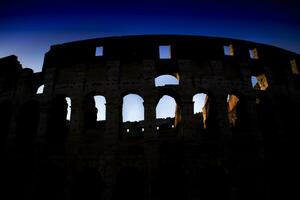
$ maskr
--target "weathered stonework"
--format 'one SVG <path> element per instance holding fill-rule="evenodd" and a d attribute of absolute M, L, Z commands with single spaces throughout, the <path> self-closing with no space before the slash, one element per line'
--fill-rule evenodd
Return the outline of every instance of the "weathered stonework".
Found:
<path fill-rule="evenodd" d="M 8 196 L 12 199 L 114 199 L 145 199 L 149 200 L 168 199 L 226 199 L 230 200 L 261 199 L 288 199 L 295 189 L 291 181 L 296 169 L 296 142 L 300 119 L 300 78 L 296 64 L 300 65 L 300 55 L 276 47 L 239 40 L 207 37 L 161 35 L 157 36 L 133 36 L 102 38 L 55 45 L 46 53 L 42 72 L 36 73 L 29 69 L 23 69 L 14 55 L 0 59 L 0 111 L 1 183 L 4 190 L 0 195 Z M 131 93 L 140 95 L 144 101 L 144 121 L 122 123 L 122 101 L 124 96 Z M 164 95 L 170 95 L 176 100 L 178 113 L 174 119 L 156 120 L 155 109 L 159 99 Z M 90 100 L 96 95 L 103 95 L 106 100 L 106 121 L 96 121 L 94 103 Z M 179 75 L 180 84 L 155 87 L 154 78 L 162 74 Z M 198 93 L 206 93 L 208 97 L 202 115 L 193 113 L 193 96 Z M 171 45 L 171 59 L 159 59 L 159 45 Z M 64 97 L 71 98 L 71 119 L 66 121 L 67 105 Z M 231 55 L 224 55 L 223 45 L 231 45 Z M 103 47 L 103 55 L 95 57 L 95 49 L 99 46 Z M 250 77 L 257 77 L 257 86 L 252 86 Z M 43 94 L 36 94 L 37 88 L 44 84 Z M 248 51 L 255 49 L 255 56 L 251 58 Z M 125 131 L 130 128 L 130 135 Z"/>

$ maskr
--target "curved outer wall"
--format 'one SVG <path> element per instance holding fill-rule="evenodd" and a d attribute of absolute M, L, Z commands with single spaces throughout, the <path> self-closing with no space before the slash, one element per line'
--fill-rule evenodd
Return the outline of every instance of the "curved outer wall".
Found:
<path fill-rule="evenodd" d="M 292 177 L 297 168 L 294 162 L 295 158 L 297 133 L 299 129 L 300 95 L 300 76 L 291 68 L 291 61 L 300 64 L 300 55 L 271 46 L 231 39 L 191 36 L 157 35 L 159 36 L 134 36 L 102 38 L 55 45 L 46 53 L 42 72 L 34 73 L 28 69 L 23 69 L 14 56 L 0 59 L 1 154 L 2 180 L 6 186 L 3 194 L 30 199 L 88 199 L 95 195 L 99 199 L 119 199 L 123 198 L 140 199 L 269 199 L 281 198 L 286 199 L 293 194 Z M 122 123 L 122 98 L 130 92 L 142 96 L 145 114 L 144 121 L 136 123 Z M 164 95 L 169 95 L 175 98 L 180 114 L 176 113 L 176 119 L 156 120 L 155 113 L 157 102 Z M 211 98 L 209 121 L 206 129 L 198 126 L 203 121 L 193 113 L 193 95 L 203 92 Z M 103 95 L 106 100 L 106 120 L 89 125 L 89 120 L 96 120 L 86 114 L 96 107 L 86 99 L 95 95 Z M 171 85 L 155 87 L 154 78 L 164 74 L 179 75 L 179 85 Z M 228 119 L 230 115 L 227 99 L 228 94 L 238 96 L 240 104 L 235 113 L 238 118 L 234 126 Z M 169 45 L 171 49 L 171 59 L 159 59 L 159 45 Z M 263 75 L 267 82 L 267 87 L 252 87 L 251 77 Z M 71 120 L 65 120 L 66 109 L 65 97 L 71 98 Z M 234 56 L 224 55 L 223 45 L 233 45 Z M 95 49 L 99 46 L 103 47 L 103 56 L 95 56 Z M 249 49 L 256 49 L 258 58 L 249 58 Z M 176 122 L 176 127 L 157 130 L 161 124 L 174 125 Z M 46 85 L 42 94 L 36 94 L 37 88 L 42 84 Z M 125 132 L 128 128 L 132 130 L 129 135 Z"/>

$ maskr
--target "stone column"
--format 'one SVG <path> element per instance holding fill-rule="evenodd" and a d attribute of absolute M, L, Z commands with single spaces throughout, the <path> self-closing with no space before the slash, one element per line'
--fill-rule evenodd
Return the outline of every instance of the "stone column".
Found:
<path fill-rule="evenodd" d="M 145 98 L 144 105 L 145 120 L 144 121 L 144 130 L 145 128 L 144 136 L 145 140 L 149 139 L 153 138 L 152 139 L 157 137 L 156 124 L 156 104 L 155 99 L 151 98 Z"/>
<path fill-rule="evenodd" d="M 49 112 L 51 108 L 50 107 L 52 102 L 52 98 L 55 85 L 55 79 L 56 73 L 55 69 L 51 69 L 51 68 L 46 70 L 45 75 L 44 89 L 43 94 L 39 94 L 41 95 L 40 110 L 40 118 L 38 127 L 37 138 L 38 141 L 44 140 L 47 133 L 48 124 Z"/>
<path fill-rule="evenodd" d="M 71 109 L 70 126 L 67 141 L 67 148 L 66 148 L 68 156 L 70 154 L 75 155 L 77 154 L 78 148 L 80 142 L 80 138 L 83 130 L 83 117 L 82 102 L 83 97 L 80 96 L 71 98 Z"/>
<path fill-rule="evenodd" d="M 194 103 L 192 100 L 192 98 L 186 98 L 182 100 L 181 111 L 181 120 L 180 127 L 179 136 L 184 138 L 186 139 L 190 139 L 192 138 L 194 134 L 193 121 L 193 109 Z"/>
<path fill-rule="evenodd" d="M 146 97 L 145 100 L 144 104 L 145 114 L 144 126 L 145 130 L 144 135 L 144 153 L 146 161 L 146 184 L 146 197 L 150 200 L 152 189 L 153 175 L 152 175 L 157 167 L 158 163 L 158 148 L 157 143 L 156 116 L 156 106 L 155 95 L 152 97 Z"/>
<path fill-rule="evenodd" d="M 228 113 L 227 107 L 227 103 L 226 98 L 227 100 L 227 94 L 218 93 L 220 94 L 216 94 L 213 98 L 214 98 L 214 105 L 213 105 L 216 112 L 216 117 L 215 122 L 217 126 L 218 131 L 221 133 L 221 138 L 231 138 L 231 133 L 229 128 Z"/>
<path fill-rule="evenodd" d="M 122 111 L 121 108 L 120 101 L 121 103 L 120 97 L 114 96 L 116 97 L 108 97 L 108 101 L 106 103 L 106 122 L 107 120 L 106 127 L 106 131 L 104 137 L 106 144 L 107 142 L 113 144 L 114 144 L 119 140 L 119 136 L 121 119 L 120 119 Z"/>

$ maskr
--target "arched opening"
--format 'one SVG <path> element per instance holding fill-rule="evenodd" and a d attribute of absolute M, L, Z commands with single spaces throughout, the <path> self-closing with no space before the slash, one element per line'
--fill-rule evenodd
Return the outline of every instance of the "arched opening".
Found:
<path fill-rule="evenodd" d="M 231 93 L 232 94 L 228 94 L 227 99 L 227 106 L 228 114 L 229 126 L 234 130 L 246 130 L 247 116 L 247 111 L 245 98 L 240 95 L 235 94 Z"/>
<path fill-rule="evenodd" d="M 0 152 L 2 151 L 5 144 L 5 142 L 9 133 L 10 127 L 11 118 L 12 110 L 12 105 L 10 101 L 0 102 Z"/>
<path fill-rule="evenodd" d="M 129 199 L 132 200 L 141 200 L 145 199 L 145 179 L 143 175 L 137 168 L 131 167 L 125 167 L 120 170 L 120 171 L 117 177 L 116 182 L 115 191 L 113 194 L 113 200 Z"/>
<path fill-rule="evenodd" d="M 96 95 L 98 96 L 94 96 L 95 104 L 95 105 L 97 109 L 97 121 L 105 121 L 106 119 L 106 100 L 104 96 L 102 96 Z"/>
<path fill-rule="evenodd" d="M 136 94 L 129 94 L 123 97 L 122 114 L 122 120 L 123 124 L 122 125 L 123 129 L 123 133 L 128 136 L 142 136 L 142 134 L 144 130 L 143 124 L 144 118 L 144 107 L 143 102 L 144 102 L 142 97 Z"/>
<path fill-rule="evenodd" d="M 74 182 L 72 186 L 72 200 L 81 200 L 85 199 L 89 200 L 94 199 L 100 200 L 103 199 L 103 186 L 104 186 L 101 175 L 100 174 L 95 168 L 86 168 L 88 169 L 84 169 L 76 175 Z"/>
<path fill-rule="evenodd" d="M 198 93 L 193 96 L 194 108 L 194 119 L 199 127 L 202 129 L 206 129 L 207 127 L 207 122 L 210 115 L 211 107 L 211 100 L 209 96 L 207 94 L 203 93 Z"/>
<path fill-rule="evenodd" d="M 68 97 L 65 98 L 67 105 L 67 109 L 66 120 L 69 121 L 70 121 L 71 117 L 71 99 Z"/>
<path fill-rule="evenodd" d="M 176 73 L 175 76 L 171 75 L 161 75 L 155 78 L 155 85 L 156 87 L 170 85 L 179 85 L 179 75 L 180 74 Z"/>
<path fill-rule="evenodd" d="M 67 137 L 69 131 L 71 115 L 71 99 L 68 97 L 63 96 L 65 95 L 58 95 L 52 100 L 50 112 L 49 123 L 49 127 L 47 137 L 48 150 L 53 153 L 63 153 L 65 148 L 65 145 Z"/>
<path fill-rule="evenodd" d="M 18 145 L 19 150 L 24 151 L 26 152 L 31 150 L 33 146 L 34 138 L 36 137 L 37 133 L 40 112 L 39 107 L 39 103 L 36 101 L 32 100 L 32 101 L 27 102 L 22 106 L 18 112 L 17 120 L 16 137 L 17 147 Z"/>
<path fill-rule="evenodd" d="M 142 97 L 136 94 L 129 94 L 123 97 L 122 114 L 122 121 L 124 122 L 128 122 L 143 121 L 144 119 L 144 108 L 143 103 L 144 101 Z"/>
<path fill-rule="evenodd" d="M 83 109 L 84 113 L 84 124 L 86 128 L 95 128 L 99 126 L 104 125 L 104 123 L 106 119 L 106 100 L 104 96 L 98 95 L 88 94 L 84 101 L 84 105 Z"/>
<path fill-rule="evenodd" d="M 42 85 L 37 89 L 36 94 L 43 94 L 44 90 L 44 84 Z"/>
<path fill-rule="evenodd" d="M 180 106 L 174 98 L 168 95 L 163 95 L 159 100 L 156 107 L 156 121 L 157 131 L 162 132 L 174 131 L 171 129 L 176 129 L 180 123 L 181 121 L 181 113 Z"/>

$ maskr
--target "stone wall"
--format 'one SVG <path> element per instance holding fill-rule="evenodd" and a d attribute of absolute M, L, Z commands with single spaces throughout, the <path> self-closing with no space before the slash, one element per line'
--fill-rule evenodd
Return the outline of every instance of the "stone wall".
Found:
<path fill-rule="evenodd" d="M 100 199 L 215 199 L 272 199 L 280 197 L 286 199 L 293 191 L 291 180 L 296 168 L 293 157 L 296 151 L 296 136 L 299 128 L 300 76 L 295 69 L 300 63 L 300 55 L 279 48 L 250 42 L 231 39 L 191 36 L 156 35 L 158 36 L 134 36 L 103 38 L 55 45 L 46 53 L 42 72 L 36 73 L 29 69 L 23 69 L 15 56 L 0 59 L 0 119 L 2 179 L 6 186 L 4 194 L 27 199 L 88 199 L 96 196 Z M 122 105 L 123 97 L 131 93 L 136 94 L 143 98 L 144 112 L 144 121 L 122 123 Z M 168 95 L 174 98 L 177 104 L 177 113 L 174 119 L 157 120 L 155 114 L 156 105 L 163 95 Z M 103 95 L 106 101 L 106 121 L 95 121 L 95 104 L 90 99 L 96 95 Z M 193 96 L 198 93 L 204 93 L 208 95 L 203 115 L 193 113 Z M 180 85 L 171 85 L 155 87 L 154 79 L 163 74 L 178 75 Z M 171 59 L 161 59 L 159 53 L 159 45 L 170 45 Z M 71 99 L 71 118 L 66 120 L 67 110 L 66 96 Z M 96 47 L 102 47 L 103 54 L 95 56 Z M 225 55 L 224 46 L 232 47 L 230 55 Z M 44 92 L 37 94 L 36 90 L 44 84 Z M 252 86 L 251 79 L 257 79 L 258 84 Z M 128 127 L 132 132 L 127 133 Z"/>

